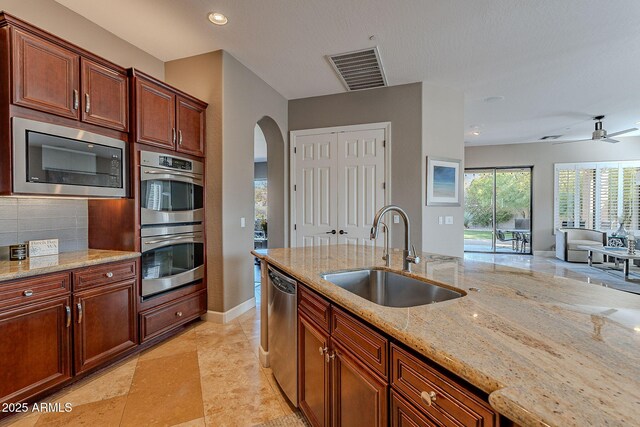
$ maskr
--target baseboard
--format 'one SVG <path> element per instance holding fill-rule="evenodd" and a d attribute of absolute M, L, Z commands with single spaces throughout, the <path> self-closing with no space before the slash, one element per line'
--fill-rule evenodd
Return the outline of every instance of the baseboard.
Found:
<path fill-rule="evenodd" d="M 261 345 L 259 348 L 259 358 L 260 362 L 263 367 L 267 368 L 270 366 L 269 361 L 269 353 L 268 351 L 264 351 L 264 350 Z"/>
<path fill-rule="evenodd" d="M 533 254 L 534 256 L 551 258 L 555 257 L 556 254 L 555 251 L 533 251 Z"/>
<path fill-rule="evenodd" d="M 252 298 L 225 312 L 207 311 L 206 320 L 211 322 L 225 324 L 223 323 L 228 323 L 251 309 L 256 306 L 256 300 L 254 296 Z"/>

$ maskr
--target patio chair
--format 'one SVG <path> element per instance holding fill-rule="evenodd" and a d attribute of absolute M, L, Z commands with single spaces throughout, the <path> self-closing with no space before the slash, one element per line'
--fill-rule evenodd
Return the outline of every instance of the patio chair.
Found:
<path fill-rule="evenodd" d="M 512 248 L 515 252 L 516 251 L 518 247 L 518 236 L 512 233 L 511 232 L 512 236 L 511 238 L 507 238 L 504 231 L 502 230 L 497 230 L 497 239 L 502 242 L 511 242 L 512 244 Z"/>

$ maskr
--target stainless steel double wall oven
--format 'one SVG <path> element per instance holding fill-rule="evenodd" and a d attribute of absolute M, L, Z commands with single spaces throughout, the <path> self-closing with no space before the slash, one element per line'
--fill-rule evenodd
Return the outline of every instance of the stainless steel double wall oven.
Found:
<path fill-rule="evenodd" d="M 203 164 L 197 161 L 166 154 L 147 151 L 140 151 L 140 203 L 141 207 L 142 293 L 144 299 L 196 282 L 204 277 L 204 247 L 203 222 L 204 197 Z"/>

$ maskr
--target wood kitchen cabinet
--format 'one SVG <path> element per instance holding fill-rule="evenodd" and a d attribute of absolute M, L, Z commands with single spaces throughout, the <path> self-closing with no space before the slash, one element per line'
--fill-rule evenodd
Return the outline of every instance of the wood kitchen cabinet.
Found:
<path fill-rule="evenodd" d="M 74 338 L 75 374 L 84 372 L 98 366 L 137 345 L 136 298 L 136 279 L 131 279 L 127 281 L 99 287 L 74 294 L 73 305 L 75 312 Z"/>
<path fill-rule="evenodd" d="M 87 372 L 132 351 L 138 343 L 136 298 L 138 294 L 137 263 L 135 259 L 128 260 L 3 282 L 0 287 L 0 336 L 6 345 L 0 345 L 0 403 L 30 401 L 57 386 L 73 381 L 74 377 Z"/>
<path fill-rule="evenodd" d="M 147 75 L 136 70 L 133 70 L 135 93 L 135 111 L 136 117 L 135 140 L 139 143 L 174 150 L 180 153 L 188 154 L 200 157 L 204 157 L 205 125 L 205 113 L 207 104 Z"/>
<path fill-rule="evenodd" d="M 0 15 L 0 21 L 8 20 L 11 25 L 10 38 L 12 73 L 12 103 L 24 107 L 124 132 L 128 131 L 129 111 L 128 88 L 128 77 L 125 70 L 50 34 L 8 15 Z"/>
<path fill-rule="evenodd" d="M 82 121 L 100 126 L 116 129 L 124 132 L 128 132 L 128 115 L 129 97 L 128 78 L 125 72 L 110 68 L 85 58 L 81 58 L 82 91 Z"/>
<path fill-rule="evenodd" d="M 71 357 L 71 304 L 69 295 L 3 310 L 0 314 L 0 335 L 4 344 L 0 346 L 0 404 L 10 402 L 14 403 L 26 400 L 48 389 L 70 380 L 72 376 Z"/>
<path fill-rule="evenodd" d="M 13 103 L 38 110 L 74 119 L 79 119 L 79 89 L 80 55 L 53 43 L 23 31 L 13 28 L 11 32 L 13 52 Z"/>
<path fill-rule="evenodd" d="M 320 297 L 299 286 L 298 315 L 299 406 L 312 426 L 386 426 L 388 417 L 388 384 L 386 378 L 378 373 L 380 364 L 364 359 L 386 360 L 388 342 L 377 333 L 330 304 Z M 368 353 L 371 349 L 382 356 L 370 358 Z M 329 325 L 321 320 L 330 318 L 330 334 L 326 329 Z M 306 313 L 314 313 L 313 319 Z"/>
<path fill-rule="evenodd" d="M 509 420 L 502 419 L 488 403 L 486 394 L 397 343 L 362 320 L 299 283 L 298 292 L 298 381 L 300 409 L 313 427 L 348 426 L 475 427 L 513 426 Z"/>
<path fill-rule="evenodd" d="M 327 352 L 329 347 L 329 334 L 316 326 L 313 321 L 309 320 L 306 316 L 299 314 L 298 319 L 298 374 L 299 406 L 313 427 L 325 427 L 330 425 L 330 366 Z"/>

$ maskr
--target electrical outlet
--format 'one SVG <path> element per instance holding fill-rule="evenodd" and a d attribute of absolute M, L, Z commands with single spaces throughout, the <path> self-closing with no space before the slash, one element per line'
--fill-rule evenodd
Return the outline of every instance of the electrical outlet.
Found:
<path fill-rule="evenodd" d="M 396 214 L 394 214 L 393 217 L 393 223 L 395 224 L 399 224 L 400 222 L 400 216 Z"/>
<path fill-rule="evenodd" d="M 245 217 L 241 217 L 240 220 L 240 224 L 241 228 L 245 228 L 246 224 L 246 222 Z"/>
<path fill-rule="evenodd" d="M 454 223 L 454 219 L 453 216 L 446 216 L 445 219 L 445 224 L 448 225 L 452 225 Z"/>

